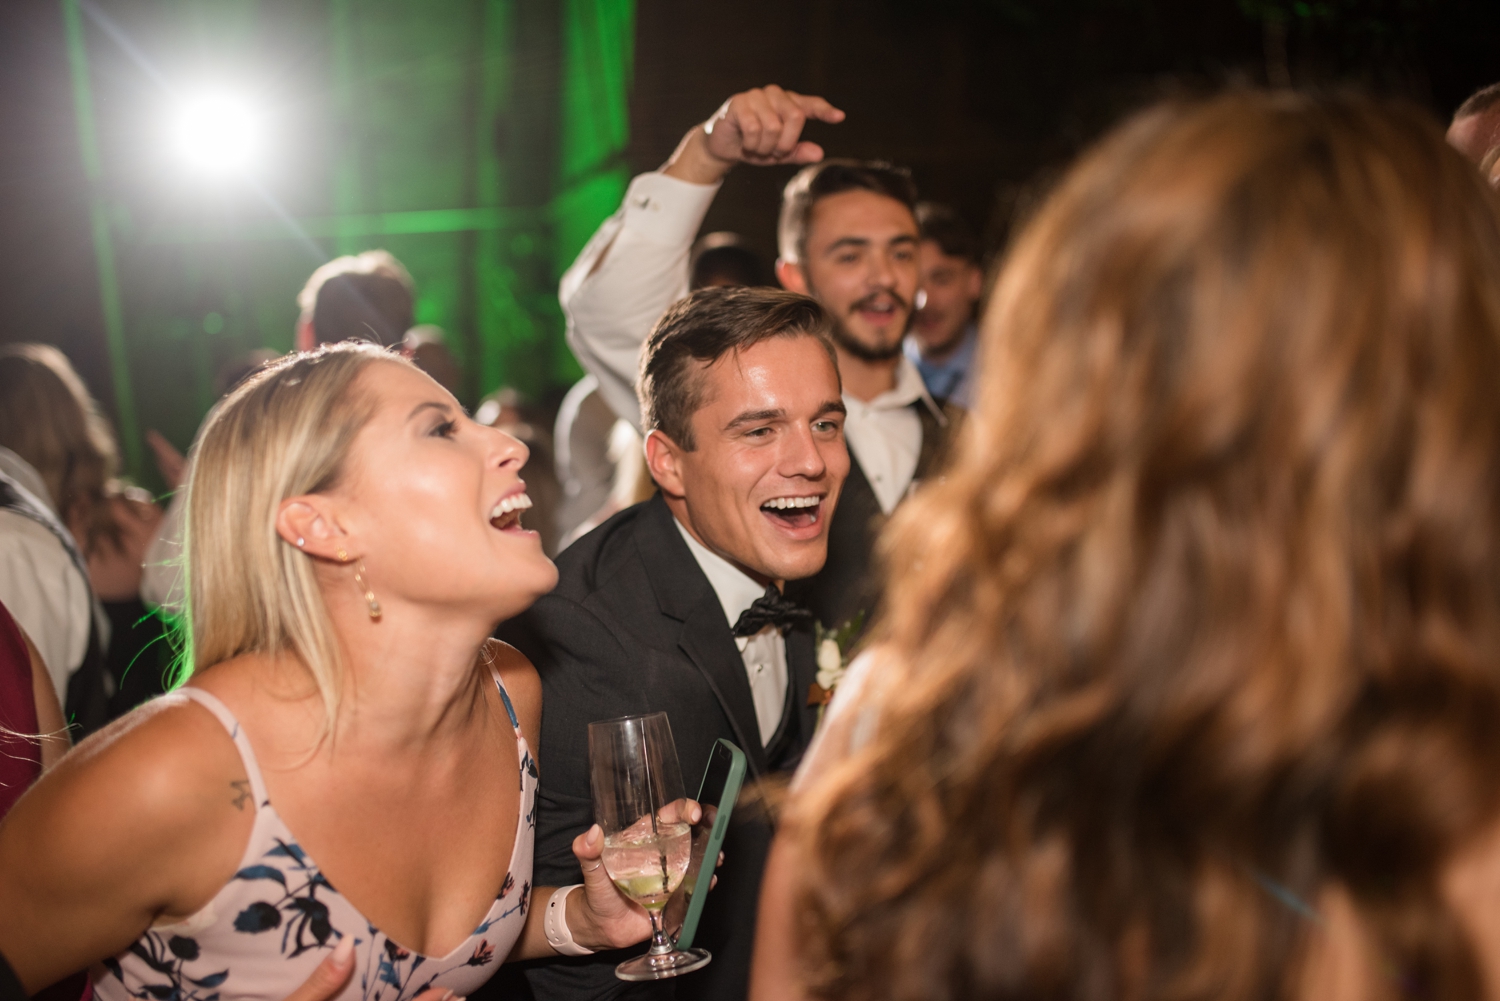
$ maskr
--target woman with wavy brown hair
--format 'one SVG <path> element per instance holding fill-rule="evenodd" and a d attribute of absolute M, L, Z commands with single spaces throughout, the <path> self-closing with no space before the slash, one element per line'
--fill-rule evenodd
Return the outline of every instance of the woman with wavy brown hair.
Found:
<path fill-rule="evenodd" d="M 1012 247 L 984 322 L 985 358 L 978 398 L 947 476 L 901 510 L 888 537 L 887 615 L 872 652 L 853 672 L 792 798 L 764 896 L 754 992 L 758 997 L 1167 999 L 1500 997 L 1500 470 L 1500 206 L 1421 111 L 1357 98 L 1238 94 L 1145 111 L 1112 134 L 1072 170 Z"/>

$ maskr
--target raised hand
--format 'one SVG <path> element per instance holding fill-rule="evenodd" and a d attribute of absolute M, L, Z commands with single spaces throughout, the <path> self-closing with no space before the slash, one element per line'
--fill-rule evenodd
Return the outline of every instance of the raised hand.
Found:
<path fill-rule="evenodd" d="M 717 183 L 735 163 L 744 162 L 758 165 L 805 164 L 819 162 L 825 154 L 820 145 L 800 138 L 808 119 L 834 123 L 842 122 L 846 114 L 819 96 L 801 95 L 772 84 L 733 95 L 705 122 L 689 131 L 662 172 L 695 183 Z"/>

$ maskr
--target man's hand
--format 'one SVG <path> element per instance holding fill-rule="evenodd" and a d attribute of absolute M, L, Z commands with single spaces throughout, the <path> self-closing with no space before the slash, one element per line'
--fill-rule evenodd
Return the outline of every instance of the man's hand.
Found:
<path fill-rule="evenodd" d="M 825 153 L 819 145 L 801 139 L 802 129 L 809 118 L 834 124 L 843 121 L 846 114 L 818 96 L 802 95 L 771 85 L 732 95 L 709 120 L 690 130 L 663 168 L 663 173 L 694 183 L 717 184 L 735 163 L 744 162 L 758 165 L 807 164 L 820 161 Z"/>

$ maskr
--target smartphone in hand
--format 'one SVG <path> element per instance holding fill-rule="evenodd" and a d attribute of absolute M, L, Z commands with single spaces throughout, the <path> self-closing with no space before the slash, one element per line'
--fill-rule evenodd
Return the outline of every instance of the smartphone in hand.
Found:
<path fill-rule="evenodd" d="M 691 856 L 688 869 L 679 887 L 667 904 L 663 916 L 664 929 L 676 939 L 678 949 L 687 949 L 691 947 L 734 807 L 742 787 L 747 768 L 745 754 L 730 741 L 719 739 L 714 745 L 696 798 L 702 808 L 702 817 L 693 827 Z"/>

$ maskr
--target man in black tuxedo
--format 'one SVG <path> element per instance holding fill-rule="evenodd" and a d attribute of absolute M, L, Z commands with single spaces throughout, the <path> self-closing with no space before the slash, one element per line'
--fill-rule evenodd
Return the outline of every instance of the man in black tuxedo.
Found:
<path fill-rule="evenodd" d="M 645 344 L 639 381 L 647 462 L 661 493 L 617 515 L 561 554 L 559 587 L 499 632 L 535 663 L 545 689 L 535 882 L 549 886 L 577 883 L 582 877 L 569 845 L 593 823 L 587 740 L 589 722 L 660 710 L 668 713 L 685 779 L 694 788 L 717 738 L 727 738 L 746 751 L 751 782 L 794 767 L 812 736 L 817 714 L 808 697 L 816 673 L 811 617 L 780 597 L 783 583 L 816 574 L 826 558 L 829 522 L 851 463 L 843 439 L 844 406 L 827 314 L 813 299 L 766 287 L 699 290 L 667 311 Z M 709 895 L 697 941 L 714 955 L 709 967 L 673 980 L 631 986 L 614 978 L 613 965 L 641 949 L 538 964 L 526 973 L 537 998 L 590 999 L 625 996 L 734 999 L 745 997 L 761 875 L 772 829 L 758 811 L 741 810 L 726 840 L 717 888 Z"/>
<path fill-rule="evenodd" d="M 784 288 L 815 298 L 829 314 L 847 412 L 846 437 L 853 464 L 832 531 L 825 570 L 786 592 L 833 630 L 861 613 L 877 614 L 878 587 L 871 554 L 878 531 L 914 486 L 937 472 L 960 411 L 934 400 L 902 346 L 919 299 L 920 277 L 916 186 L 907 171 L 885 162 L 824 158 L 823 147 L 803 137 L 807 122 L 840 123 L 846 115 L 819 96 L 798 94 L 773 85 L 732 95 L 709 119 L 691 128 L 660 170 L 639 175 L 631 182 L 619 210 L 601 226 L 560 281 L 559 295 L 568 323 L 567 340 L 583 366 L 598 379 L 600 393 L 620 417 L 634 421 L 639 353 L 650 329 L 671 303 L 688 292 L 690 247 L 725 177 L 737 164 L 804 166 L 783 189 L 778 232 L 777 279 Z"/>

